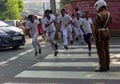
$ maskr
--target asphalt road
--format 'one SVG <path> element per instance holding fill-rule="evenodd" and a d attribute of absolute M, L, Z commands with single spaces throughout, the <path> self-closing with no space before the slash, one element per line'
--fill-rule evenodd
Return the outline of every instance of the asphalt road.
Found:
<path fill-rule="evenodd" d="M 92 55 L 90 56 L 87 55 L 87 49 L 86 45 L 80 45 L 79 42 L 75 42 L 74 44 L 69 46 L 70 49 L 68 50 L 63 49 L 63 46 L 60 40 L 59 47 L 59 53 L 57 57 L 55 57 L 53 56 L 53 52 L 51 48 L 50 44 L 42 41 L 41 43 L 42 49 L 42 54 L 39 55 L 35 57 L 34 54 L 34 50 L 31 44 L 31 40 L 27 38 L 27 42 L 25 46 L 23 46 L 16 50 L 10 49 L 8 49 L 0 50 L 0 84 L 120 84 L 120 38 L 118 37 L 116 37 L 111 39 L 111 49 L 110 47 L 111 55 L 111 68 L 110 72 L 100 73 L 98 73 L 94 72 L 94 70 L 98 65 L 98 58 L 96 53 L 96 49 L 94 43 L 93 46 Z"/>

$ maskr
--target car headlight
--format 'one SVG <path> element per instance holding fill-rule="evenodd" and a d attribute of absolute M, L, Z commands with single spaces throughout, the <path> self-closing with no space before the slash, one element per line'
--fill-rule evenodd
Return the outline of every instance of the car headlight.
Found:
<path fill-rule="evenodd" d="M 22 31 L 19 32 L 20 34 L 24 34 L 24 32 Z"/>
<path fill-rule="evenodd" d="M 0 36 L 9 35 L 7 33 L 0 31 Z"/>

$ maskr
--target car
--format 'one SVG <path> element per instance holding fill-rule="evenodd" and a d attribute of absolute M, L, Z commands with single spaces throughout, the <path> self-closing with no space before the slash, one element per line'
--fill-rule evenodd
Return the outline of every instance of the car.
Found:
<path fill-rule="evenodd" d="M 2 21 L 0 21 L 0 49 L 3 48 L 11 47 L 15 49 L 19 48 L 21 46 L 25 45 L 25 37 L 23 31 L 23 30 L 13 26 L 10 26 L 6 23 Z"/>
<path fill-rule="evenodd" d="M 23 30 L 24 33 L 27 37 L 27 34 L 30 38 L 29 30 L 28 32 L 25 27 L 25 22 L 23 22 L 19 20 L 4 20 L 4 22 L 8 24 L 10 26 L 14 26 L 19 28 Z"/>

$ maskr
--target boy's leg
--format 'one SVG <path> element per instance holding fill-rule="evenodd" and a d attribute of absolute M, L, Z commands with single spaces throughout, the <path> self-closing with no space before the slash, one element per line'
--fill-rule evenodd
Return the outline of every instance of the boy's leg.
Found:
<path fill-rule="evenodd" d="M 33 35 L 32 40 L 32 44 L 35 50 L 35 57 L 37 55 L 38 51 L 37 39 L 37 35 Z"/>
<path fill-rule="evenodd" d="M 67 34 L 68 36 L 67 32 L 67 29 L 61 29 L 63 34 L 64 46 L 67 50 L 68 48 L 68 41 Z"/>

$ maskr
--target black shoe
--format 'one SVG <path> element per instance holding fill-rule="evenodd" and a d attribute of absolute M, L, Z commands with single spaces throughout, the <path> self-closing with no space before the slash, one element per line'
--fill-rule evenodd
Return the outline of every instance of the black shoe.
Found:
<path fill-rule="evenodd" d="M 65 45 L 64 48 L 67 49 L 68 49 L 68 46 Z"/>
<path fill-rule="evenodd" d="M 76 41 L 78 41 L 78 37 L 77 36 Z"/>
<path fill-rule="evenodd" d="M 58 48 L 58 46 L 56 42 L 55 47 L 57 50 Z"/>
<path fill-rule="evenodd" d="M 57 56 L 58 52 L 57 50 L 54 54 L 54 56 Z"/>
<path fill-rule="evenodd" d="M 41 54 L 41 49 L 39 49 L 39 54 Z"/>
<path fill-rule="evenodd" d="M 91 52 L 89 51 L 88 55 L 91 56 Z"/>
<path fill-rule="evenodd" d="M 73 42 L 73 41 L 71 41 L 70 43 L 72 46 Z"/>
<path fill-rule="evenodd" d="M 110 69 L 108 65 L 107 69 L 109 72 Z"/>
<path fill-rule="evenodd" d="M 37 56 L 37 54 L 39 53 L 35 52 L 35 56 Z"/>
<path fill-rule="evenodd" d="M 107 72 L 109 70 L 105 69 L 97 69 L 99 70 L 95 70 L 95 72 Z"/>

